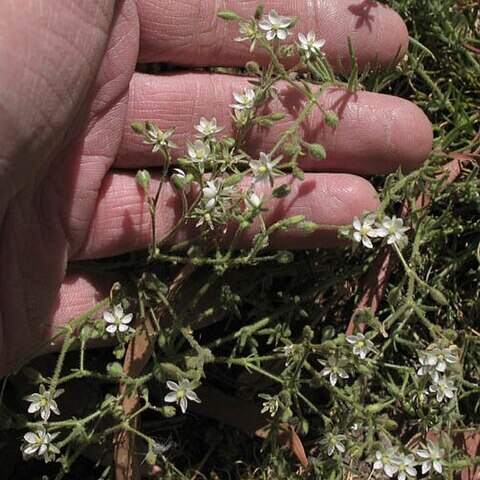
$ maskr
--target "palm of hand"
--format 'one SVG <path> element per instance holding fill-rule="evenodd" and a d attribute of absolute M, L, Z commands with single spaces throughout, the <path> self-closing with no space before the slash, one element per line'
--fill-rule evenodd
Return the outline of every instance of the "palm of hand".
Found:
<path fill-rule="evenodd" d="M 138 53 L 138 21 L 134 2 L 118 2 L 114 11 L 113 2 L 102 2 L 106 12 L 97 13 L 98 25 L 85 23 L 78 30 L 77 35 L 94 37 L 87 52 L 75 49 L 76 58 L 70 58 L 69 62 L 82 62 L 86 67 L 78 78 L 66 78 L 61 81 L 74 81 L 91 87 L 83 102 L 86 107 L 81 113 L 75 111 L 75 102 L 60 115 L 54 137 L 74 137 L 70 140 L 60 142 L 54 156 L 45 163 L 37 165 L 38 173 L 36 178 L 10 201 L 0 232 L 0 285 L 0 327 L 0 365 L 7 366 L 19 359 L 41 340 L 49 337 L 51 325 L 45 321 L 51 318 L 57 297 L 65 275 L 68 260 L 74 257 L 85 242 L 104 180 L 115 158 L 122 136 L 126 114 L 129 84 Z M 62 22 L 62 16 L 78 15 L 80 13 L 69 8 L 59 8 L 56 21 Z M 15 189 L 23 188 L 23 171 L 16 171 L 17 176 Z M 45 62 L 52 53 L 51 49 L 45 51 Z M 70 132 L 64 132 L 63 124 L 69 126 Z M 63 105 L 56 104 L 59 110 L 63 109 Z"/>

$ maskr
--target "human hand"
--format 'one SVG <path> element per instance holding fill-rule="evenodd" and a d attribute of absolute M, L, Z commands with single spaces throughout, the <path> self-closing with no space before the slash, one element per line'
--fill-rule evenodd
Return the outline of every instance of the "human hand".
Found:
<path fill-rule="evenodd" d="M 135 62 L 158 61 L 187 66 L 242 66 L 250 57 L 247 45 L 233 42 L 237 26 L 216 18 L 218 7 L 215 1 L 195 2 L 114 0 L 71 2 L 39 0 L 35 2 L 3 2 L 0 6 L 0 220 L 0 336 L 0 373 L 49 336 L 55 327 L 84 312 L 107 295 L 112 279 L 95 277 L 81 271 L 68 271 L 68 261 L 106 257 L 146 247 L 151 243 L 150 219 L 144 196 L 135 179 L 135 169 L 157 166 L 158 161 L 130 130 L 130 123 L 149 119 L 155 121 L 162 130 L 177 125 L 173 140 L 180 145 L 194 133 L 193 126 L 201 116 L 216 117 L 219 124 L 230 126 L 228 103 L 232 103 L 232 93 L 246 88 L 246 78 L 196 72 L 172 73 L 156 77 L 134 72 Z M 301 214 L 320 224 L 345 225 L 364 210 L 375 210 L 377 203 L 372 185 L 355 174 L 388 173 L 400 165 L 409 170 L 419 165 L 431 150 L 431 125 L 421 111 L 405 100 L 361 91 L 354 96 L 331 90 L 322 100 L 340 114 L 341 122 L 335 131 L 325 129 L 318 113 L 313 115 L 303 133 L 326 147 L 328 158 L 320 163 L 305 159 L 302 166 L 308 172 L 302 185 L 293 180 L 294 202 L 269 214 L 271 222 L 280 216 Z M 347 38 L 351 35 L 361 66 L 377 59 L 383 66 L 404 55 L 408 38 L 402 20 L 390 10 L 370 0 L 318 0 L 309 7 L 302 1 L 270 0 L 265 9 L 301 17 L 295 31 L 313 31 L 326 40 L 325 51 L 334 64 L 337 58 L 347 61 Z M 304 248 L 336 243 L 335 235 L 322 231 L 306 236 L 293 231 L 279 232 L 272 240 L 273 247 Z M 159 238 L 176 223 L 178 197 L 172 188 L 163 189 L 158 210 Z M 248 142 L 252 151 L 269 150 L 276 129 L 254 132 Z M 257 2 L 229 2 L 222 6 L 251 16 Z M 280 107 L 288 114 L 294 105 L 293 99 Z M 184 239 L 190 232 L 181 230 L 175 240 Z"/>

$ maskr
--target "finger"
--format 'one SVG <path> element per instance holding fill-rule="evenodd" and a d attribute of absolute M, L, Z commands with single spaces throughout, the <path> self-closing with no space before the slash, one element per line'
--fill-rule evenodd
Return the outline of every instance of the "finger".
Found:
<path fill-rule="evenodd" d="M 49 325 L 53 325 L 57 328 L 63 326 L 96 306 L 99 302 L 108 297 L 111 288 L 114 282 L 122 280 L 119 275 L 115 275 L 104 272 L 89 273 L 84 271 L 70 271 L 66 276 L 60 288 L 54 310 L 52 314 L 52 321 Z M 47 333 L 47 337 L 50 337 L 56 333 L 54 329 Z"/>
<path fill-rule="evenodd" d="M 278 232 L 271 236 L 271 248 L 311 248 L 338 244 L 336 226 L 350 224 L 354 216 L 361 214 L 363 210 L 374 211 L 378 205 L 375 192 L 370 183 L 360 177 L 344 174 L 307 174 L 302 183 L 289 176 L 280 178 L 279 183 L 289 183 L 293 191 L 284 199 L 269 201 L 270 211 L 264 214 L 266 223 L 271 224 L 283 218 L 302 214 L 306 219 L 320 224 L 333 226 L 329 231 L 318 231 L 307 235 L 296 229 Z M 149 211 L 143 191 L 137 184 L 135 175 L 126 173 L 111 173 L 105 179 L 87 239 L 83 247 L 74 254 L 74 259 L 82 259 L 112 256 L 135 250 L 147 248 L 152 242 L 152 231 Z M 180 194 L 167 182 L 162 189 L 156 213 L 156 240 L 161 239 L 175 226 L 181 217 Z M 170 242 L 176 243 L 189 239 L 198 233 L 193 224 L 189 223 L 185 228 L 180 229 Z M 241 245 L 247 246 L 257 231 L 255 226 L 242 237 Z M 156 191 L 159 181 L 152 181 L 152 194 Z"/>
<path fill-rule="evenodd" d="M 299 131 L 306 141 L 322 143 L 327 150 L 327 159 L 322 162 L 304 158 L 301 165 L 305 170 L 346 172 L 364 174 L 376 174 L 394 171 L 400 166 L 407 171 L 418 167 L 430 153 L 432 145 L 432 128 L 428 119 L 420 109 L 408 101 L 396 97 L 366 92 L 349 93 L 342 90 L 331 89 L 320 99 L 326 108 L 334 110 L 341 119 L 336 130 L 325 126 L 320 109 L 315 109 Z M 126 128 L 115 166 L 126 168 L 135 168 L 158 164 L 160 156 L 151 153 L 149 147 L 143 144 L 140 136 L 133 133 L 129 125 L 134 122 L 151 119 L 156 122 L 160 128 L 165 130 L 176 125 L 174 141 L 182 147 L 196 132 L 192 126 L 202 117 L 216 117 L 218 124 L 227 126 L 222 133 L 233 134 L 230 105 L 233 101 L 233 92 L 240 92 L 249 86 L 248 79 L 227 75 L 189 73 L 181 75 L 161 76 L 136 75 L 132 78 Z M 271 128 L 254 128 L 248 140 L 248 148 L 253 155 L 260 150 L 267 152 L 278 140 L 279 133 L 285 130 L 296 116 L 303 100 L 300 94 L 287 85 L 278 85 L 280 101 L 269 101 L 268 112 L 281 111 L 288 116 Z M 179 155 L 185 153 L 181 148 L 173 153 Z"/>
<path fill-rule="evenodd" d="M 176 0 L 143 0 L 137 2 L 141 27 L 140 62 L 166 62 L 181 65 L 208 66 L 212 65 L 241 66 L 252 59 L 247 42 L 240 43 L 233 40 L 239 35 L 237 22 L 227 22 L 216 17 L 219 11 L 230 9 L 245 17 L 252 17 L 258 3 L 257 0 L 226 0 L 219 2 L 212 0 L 185 0 L 180 2 Z M 265 2 L 265 12 L 275 8 L 282 15 L 296 15 L 300 20 L 293 32 L 315 31 L 318 37 L 326 40 L 325 51 L 333 63 L 348 64 L 348 49 L 347 38 L 351 38 L 361 66 L 377 61 L 382 65 L 388 65 L 405 54 L 408 42 L 408 34 L 404 22 L 393 10 L 372 0 L 315 0 L 307 2 L 303 0 L 270 0 Z M 256 48 L 256 60 L 261 61 L 267 59 Z"/>

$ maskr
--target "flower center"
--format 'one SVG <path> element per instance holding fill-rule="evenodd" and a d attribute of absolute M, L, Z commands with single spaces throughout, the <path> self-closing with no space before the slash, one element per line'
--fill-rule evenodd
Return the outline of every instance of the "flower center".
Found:
<path fill-rule="evenodd" d="M 186 391 L 182 389 L 181 389 L 177 391 L 177 398 L 180 399 L 184 397 L 185 397 L 186 393 Z M 207 213 L 206 215 L 208 215 Z"/>

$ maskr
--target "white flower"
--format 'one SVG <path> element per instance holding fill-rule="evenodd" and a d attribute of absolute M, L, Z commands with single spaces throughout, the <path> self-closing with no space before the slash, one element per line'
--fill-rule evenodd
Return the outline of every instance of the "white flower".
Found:
<path fill-rule="evenodd" d="M 241 107 L 238 105 L 230 105 L 235 109 L 232 117 L 234 122 L 237 127 L 242 127 L 246 125 L 250 119 L 251 117 L 250 113 L 252 111 L 248 109 L 238 109 Z"/>
<path fill-rule="evenodd" d="M 377 228 L 375 231 L 375 236 L 383 238 L 387 236 L 387 244 L 400 243 L 405 242 L 406 238 L 405 232 L 409 230 L 409 227 L 403 227 L 403 218 L 398 218 L 394 215 L 392 218 L 385 216 L 380 223 L 377 223 Z"/>
<path fill-rule="evenodd" d="M 42 425 L 38 425 L 34 431 L 30 431 L 25 434 L 23 438 L 25 443 L 22 445 L 21 450 L 25 457 L 29 458 L 34 456 L 38 457 L 42 457 L 49 452 L 54 453 L 59 453 L 58 449 L 51 443 L 53 438 L 51 434 L 47 433 L 46 429 Z"/>
<path fill-rule="evenodd" d="M 219 189 L 216 184 L 212 181 L 207 181 L 207 186 L 202 189 L 203 194 L 205 201 L 205 206 L 206 210 L 211 210 L 214 208 L 217 201 L 217 197 L 219 193 Z"/>
<path fill-rule="evenodd" d="M 443 373 L 446 371 L 448 364 L 455 364 L 458 360 L 456 355 L 454 351 L 450 348 L 444 348 L 442 349 L 438 348 L 434 348 L 433 350 L 425 352 L 429 360 L 430 364 L 433 365 L 438 372 Z"/>
<path fill-rule="evenodd" d="M 302 50 L 307 60 L 312 56 L 316 56 L 320 53 L 320 49 L 326 44 L 326 40 L 322 39 L 316 39 L 315 33 L 310 31 L 306 37 L 303 33 L 298 33 L 299 42 L 298 47 Z"/>
<path fill-rule="evenodd" d="M 324 437 L 319 443 L 327 447 L 327 452 L 328 456 L 332 456 L 335 452 L 335 450 L 342 454 L 346 451 L 345 447 L 343 443 L 347 438 L 345 435 L 335 435 L 329 432 Z"/>
<path fill-rule="evenodd" d="M 258 160 L 253 160 L 249 162 L 249 167 L 251 168 L 254 178 L 254 182 L 268 182 L 273 183 L 274 168 L 278 164 L 282 157 L 280 156 L 272 161 L 269 156 L 263 152 L 260 152 Z"/>
<path fill-rule="evenodd" d="M 402 453 L 399 457 L 398 470 L 397 476 L 398 480 L 405 480 L 409 477 L 416 477 L 417 472 L 414 466 L 415 464 L 415 460 L 414 456 L 410 454 L 406 455 Z"/>
<path fill-rule="evenodd" d="M 205 162 L 210 154 L 210 147 L 207 143 L 197 139 L 193 144 L 187 144 L 187 151 L 191 161 L 196 162 Z"/>
<path fill-rule="evenodd" d="M 271 417 L 274 417 L 278 410 L 279 406 L 279 401 L 277 397 L 272 397 L 265 395 L 260 395 L 260 397 L 265 399 L 266 401 L 262 404 L 262 408 L 261 413 L 266 413 L 268 412 Z"/>
<path fill-rule="evenodd" d="M 350 377 L 343 367 L 344 367 L 349 363 L 344 359 L 339 359 L 334 356 L 329 356 L 327 360 L 327 365 L 320 373 L 320 375 L 325 376 L 329 375 L 329 381 L 332 386 L 335 386 L 339 377 L 346 379 Z"/>
<path fill-rule="evenodd" d="M 190 386 L 190 381 L 187 379 L 183 379 L 178 383 L 171 381 L 167 381 L 167 386 L 171 391 L 164 396 L 164 401 L 170 403 L 175 403 L 179 404 L 181 409 L 182 413 L 186 412 L 188 405 L 188 400 L 198 403 L 202 403 L 198 396 L 193 390 Z"/>
<path fill-rule="evenodd" d="M 200 215 L 197 222 L 195 226 L 198 227 L 203 226 L 201 225 L 207 224 L 210 229 L 214 231 L 214 227 L 212 215 L 209 211 L 205 212 L 199 211 L 198 210 L 195 212 L 200 214 Z"/>
<path fill-rule="evenodd" d="M 359 243 L 361 242 L 366 248 L 374 248 L 370 238 L 376 238 L 376 232 L 373 228 L 375 221 L 375 214 L 368 214 L 361 222 L 358 217 L 355 217 L 352 225 L 354 230 L 352 235 L 354 240 Z"/>
<path fill-rule="evenodd" d="M 397 472 L 399 468 L 398 466 L 401 460 L 401 458 L 397 455 L 398 447 L 391 447 L 384 452 L 378 451 L 375 454 L 375 461 L 373 465 L 374 470 L 383 470 L 386 475 L 390 478 Z"/>
<path fill-rule="evenodd" d="M 169 148 L 175 148 L 178 146 L 169 140 L 174 132 L 175 128 L 172 128 L 164 132 L 152 124 L 147 122 L 147 125 L 144 143 L 149 144 L 153 144 L 154 146 L 152 150 L 154 153 L 162 149 Z"/>
<path fill-rule="evenodd" d="M 424 449 L 417 450 L 417 454 L 422 460 L 421 467 L 422 465 L 422 474 L 429 472 L 433 468 L 437 473 L 442 474 L 443 470 L 442 461 L 445 451 L 441 449 L 431 441 L 427 439 L 427 446 L 423 445 Z"/>
<path fill-rule="evenodd" d="M 427 354 L 419 356 L 419 360 L 421 367 L 418 369 L 417 374 L 419 376 L 424 376 L 429 374 L 434 382 L 437 382 L 439 378 L 439 375 L 435 367 L 435 362 L 436 364 L 435 358 Z"/>
<path fill-rule="evenodd" d="M 271 10 L 268 15 L 263 17 L 263 19 L 259 22 L 259 26 L 261 29 L 266 31 L 266 39 L 270 41 L 276 37 L 280 40 L 285 40 L 290 33 L 287 29 L 292 25 L 293 18 L 280 16 L 275 10 Z"/>
<path fill-rule="evenodd" d="M 357 335 L 350 335 L 346 337 L 346 341 L 353 346 L 353 354 L 358 356 L 362 359 L 365 359 L 369 351 L 373 351 L 374 349 L 373 343 L 368 339 L 365 338 L 364 334 L 360 333 L 355 334 Z"/>
<path fill-rule="evenodd" d="M 54 399 L 61 395 L 65 391 L 61 389 L 55 391 L 53 396 L 51 392 L 45 389 L 44 385 L 40 385 L 39 389 L 39 393 L 35 393 L 25 397 L 24 396 L 24 400 L 31 402 L 28 409 L 28 413 L 33 413 L 40 412 L 40 416 L 44 421 L 48 421 L 51 413 L 52 412 L 59 416 L 60 412 L 57 404 Z"/>
<path fill-rule="evenodd" d="M 229 106 L 237 110 L 251 109 L 254 105 L 255 93 L 252 88 L 248 88 L 242 93 L 233 93 L 234 98 L 237 102 L 236 104 L 232 104 Z"/>
<path fill-rule="evenodd" d="M 211 136 L 216 134 L 223 130 L 223 127 L 217 127 L 217 123 L 215 117 L 208 121 L 205 117 L 201 117 L 200 122 L 199 124 L 194 127 L 195 129 L 205 136 Z"/>
<path fill-rule="evenodd" d="M 429 390 L 431 393 L 436 394 L 436 399 L 440 404 L 444 400 L 448 400 L 453 398 L 455 393 L 454 392 L 458 389 L 454 386 L 454 382 L 452 380 L 441 378 L 438 381 L 429 386 Z"/>
<path fill-rule="evenodd" d="M 247 40 L 251 40 L 250 53 L 254 50 L 257 38 L 257 31 L 258 33 L 257 25 L 255 21 L 249 22 L 241 22 L 239 30 L 242 36 L 233 39 L 238 42 L 242 42 Z"/>
<path fill-rule="evenodd" d="M 129 325 L 133 318 L 133 314 L 131 313 L 125 315 L 123 309 L 121 305 L 115 305 L 113 312 L 109 311 L 104 312 L 103 317 L 104 321 L 108 324 L 106 328 L 106 331 L 112 334 L 118 331 L 122 333 L 127 331 L 130 329 Z"/>
<path fill-rule="evenodd" d="M 247 209 L 251 209 L 258 208 L 260 207 L 263 201 L 263 197 L 261 194 L 260 196 L 255 193 L 253 193 L 247 197 L 245 202 Z"/>

